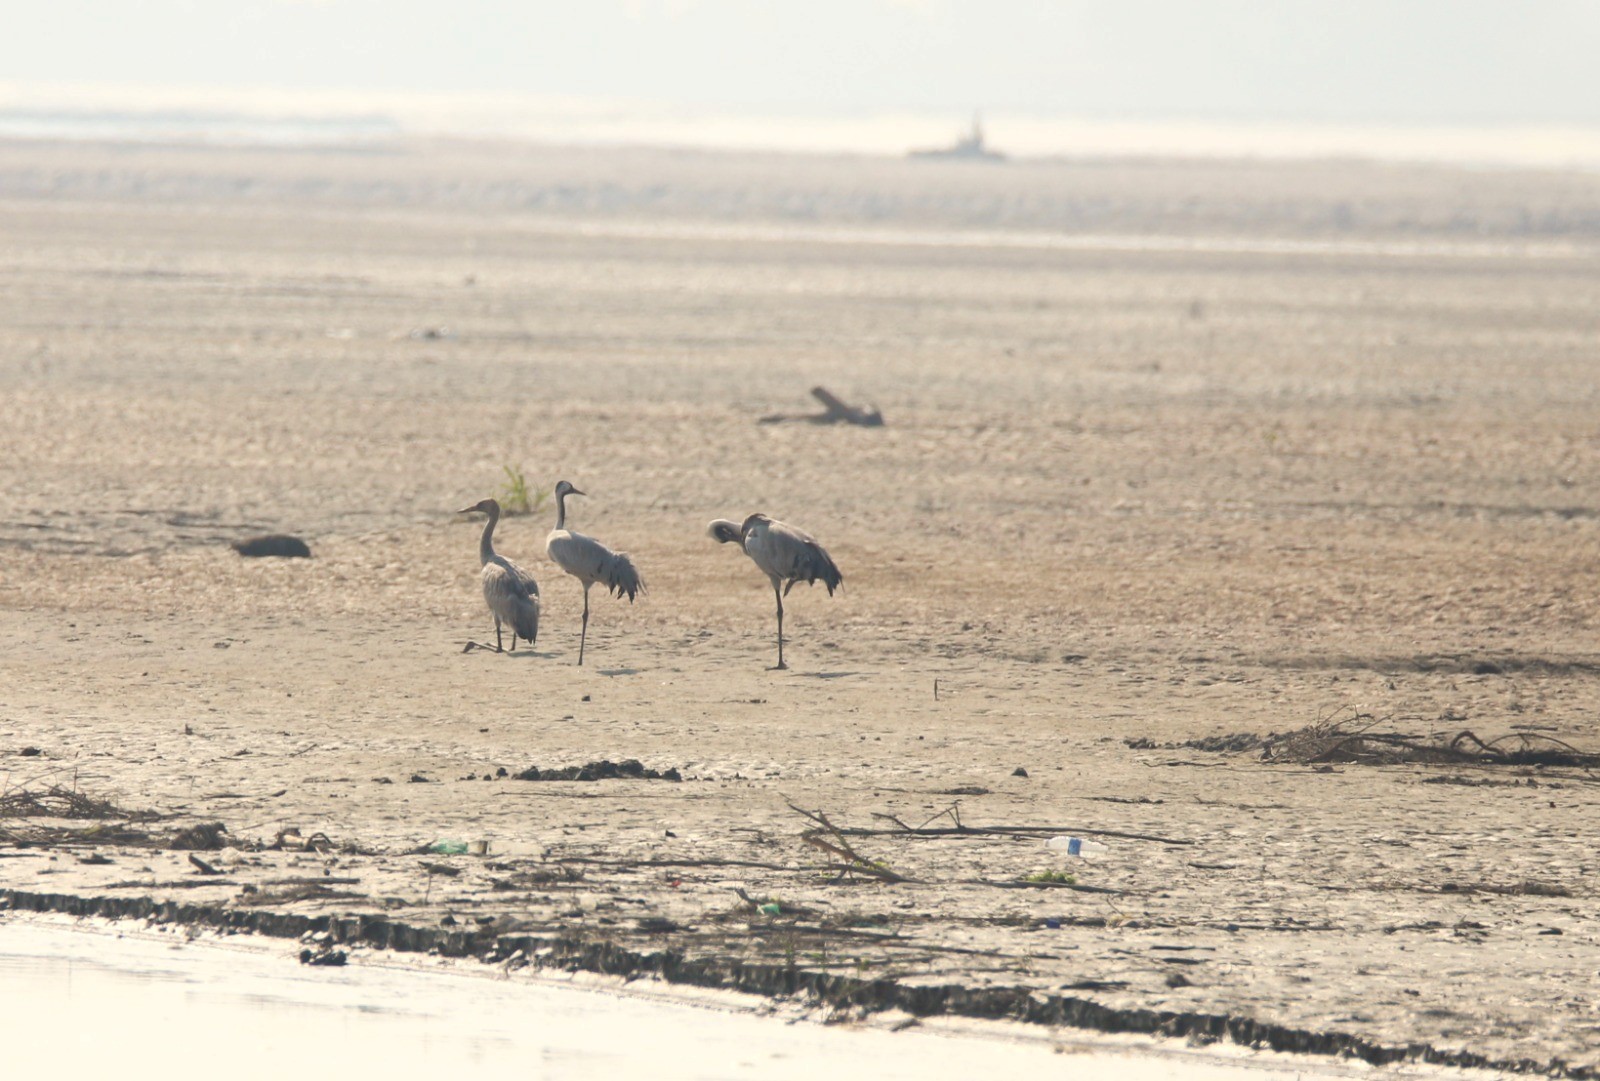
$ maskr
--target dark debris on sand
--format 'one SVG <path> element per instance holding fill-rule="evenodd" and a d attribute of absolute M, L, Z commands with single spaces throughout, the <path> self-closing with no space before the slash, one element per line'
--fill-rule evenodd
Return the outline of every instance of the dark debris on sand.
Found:
<path fill-rule="evenodd" d="M 646 768 L 638 760 L 630 759 L 620 762 L 605 760 L 592 761 L 581 766 L 572 766 L 556 769 L 543 769 L 533 766 L 513 775 L 513 779 L 528 781 L 592 781 L 618 779 L 660 780 L 679 782 L 683 779 L 677 768 L 672 767 L 662 771 Z"/>
<path fill-rule="evenodd" d="M 1468 729 L 1448 735 L 1410 733 L 1384 729 L 1385 719 L 1359 713 L 1345 717 L 1324 719 L 1291 732 L 1261 734 L 1242 732 L 1162 744 L 1141 736 L 1123 741 L 1132 749 L 1190 749 L 1226 754 L 1258 751 L 1263 761 L 1284 764 L 1320 764 L 1331 763 L 1376 765 L 1415 764 L 1543 767 L 1600 768 L 1600 754 L 1584 751 L 1556 738 L 1518 731 L 1485 741 Z"/>
<path fill-rule="evenodd" d="M 283 534 L 270 534 L 232 542 L 231 547 L 243 557 L 311 558 L 311 552 L 307 543 L 300 538 Z"/>

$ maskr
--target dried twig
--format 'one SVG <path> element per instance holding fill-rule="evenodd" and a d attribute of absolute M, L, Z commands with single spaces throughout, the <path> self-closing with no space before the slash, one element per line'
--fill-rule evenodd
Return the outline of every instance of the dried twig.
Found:
<path fill-rule="evenodd" d="M 600 866 L 629 868 L 668 867 L 742 867 L 778 871 L 796 871 L 817 870 L 816 866 L 797 866 L 765 862 L 715 858 L 676 858 L 629 860 L 615 860 L 578 856 L 560 856 L 552 858 L 551 862 L 559 864 L 582 864 Z"/>
<path fill-rule="evenodd" d="M 1126 895 L 1128 891 L 1113 888 L 1055 881 L 999 880 L 963 880 L 962 884 L 978 885 L 1004 889 L 1063 889 L 1087 893 L 1117 895 Z"/>
<path fill-rule="evenodd" d="M 1065 834 L 1080 836 L 1102 836 L 1128 840 L 1140 840 L 1175 846 L 1194 845 L 1194 840 L 1123 831 L 1075 826 L 1002 826 L 976 827 L 960 825 L 953 827 L 910 826 L 892 815 L 874 813 L 874 817 L 895 823 L 896 829 L 879 829 L 849 828 L 841 831 L 849 836 L 907 835 L 926 838 L 964 838 L 994 836 L 1005 836 L 1029 838 Z"/>
<path fill-rule="evenodd" d="M 0 798 L 0 817 L 50 817 L 74 819 L 102 819 L 119 818 L 130 819 L 135 816 L 119 808 L 108 800 L 97 799 L 79 791 L 53 784 L 43 791 L 34 791 L 24 787 L 9 789 Z"/>
<path fill-rule="evenodd" d="M 880 861 L 871 860 L 858 853 L 846 838 L 845 833 L 831 823 L 821 811 L 809 812 L 791 803 L 787 804 L 792 811 L 818 824 L 816 828 L 803 832 L 801 836 L 803 841 L 812 846 L 837 857 L 845 862 L 841 865 L 829 865 L 827 869 L 838 871 L 842 874 L 856 872 L 890 882 L 904 882 L 909 880 L 891 870 Z M 887 831 L 869 831 L 864 835 L 870 835 L 874 832 L 881 833 Z M 824 839 L 824 835 L 832 839 Z"/>

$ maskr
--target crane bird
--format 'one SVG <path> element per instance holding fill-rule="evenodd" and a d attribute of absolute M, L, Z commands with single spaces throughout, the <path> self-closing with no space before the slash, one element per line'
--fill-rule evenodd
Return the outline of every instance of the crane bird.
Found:
<path fill-rule="evenodd" d="M 628 553 L 614 551 L 595 539 L 565 528 L 566 511 L 565 500 L 568 495 L 585 495 L 566 480 L 560 480 L 555 487 L 558 515 L 555 527 L 547 538 L 546 551 L 550 559 L 568 574 L 574 576 L 582 583 L 584 591 L 584 605 L 578 664 L 582 666 L 589 618 L 589 591 L 593 584 L 600 583 L 615 597 L 626 595 L 631 604 L 639 593 L 645 592 L 645 586 Z"/>
<path fill-rule="evenodd" d="M 795 584 L 802 581 L 809 585 L 820 579 L 826 585 L 830 597 L 841 584 L 843 576 L 829 555 L 812 536 L 800 529 L 775 520 L 762 513 L 749 515 L 742 523 L 721 519 L 710 522 L 709 535 L 721 543 L 738 543 L 742 549 L 768 577 L 773 586 L 777 609 L 778 656 L 777 670 L 787 669 L 783 657 L 783 598 Z"/>
<path fill-rule="evenodd" d="M 486 604 L 494 617 L 496 632 L 496 652 L 503 652 L 501 633 L 502 622 L 508 623 L 513 629 L 512 651 L 520 635 L 530 647 L 536 642 L 540 609 L 539 588 L 532 575 L 509 559 L 496 553 L 492 543 L 492 536 L 501 514 L 501 507 L 495 499 L 487 498 L 457 513 L 484 512 L 489 516 L 480 541 L 481 582 Z M 470 650 L 477 643 L 469 643 Z"/>

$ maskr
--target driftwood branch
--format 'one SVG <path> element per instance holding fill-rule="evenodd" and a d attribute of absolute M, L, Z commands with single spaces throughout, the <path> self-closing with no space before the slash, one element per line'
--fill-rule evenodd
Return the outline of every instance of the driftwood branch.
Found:
<path fill-rule="evenodd" d="M 218 876 L 224 873 L 213 865 L 191 852 L 188 856 L 188 861 L 197 869 L 200 874 L 208 876 Z"/>
<path fill-rule="evenodd" d="M 1368 720 L 1367 724 L 1352 729 L 1344 722 L 1314 725 L 1268 745 L 1262 756 L 1267 761 L 1313 764 L 1335 762 L 1455 764 L 1483 766 L 1551 766 L 1592 770 L 1600 768 L 1600 754 L 1585 752 L 1558 738 L 1532 733 L 1516 732 L 1486 741 L 1473 732 L 1465 729 L 1446 741 L 1431 737 L 1395 731 L 1373 731 L 1378 721 L 1358 714 L 1353 721 Z"/>
<path fill-rule="evenodd" d="M 1003 881 L 974 879 L 975 880 L 962 880 L 967 884 L 977 885 L 1005 889 L 1062 889 L 1087 893 L 1115 895 L 1126 895 L 1128 891 L 1113 888 L 1054 881 L 1029 881 L 1025 879 Z"/>
<path fill-rule="evenodd" d="M 889 882 L 905 882 L 909 880 L 893 871 L 881 862 L 869 859 L 858 853 L 846 838 L 845 832 L 831 823 L 821 811 L 810 812 L 788 802 L 789 809 L 817 824 L 816 828 L 804 831 L 801 836 L 804 842 L 841 860 L 843 864 L 830 864 L 828 869 L 845 873 L 854 872 Z"/>
<path fill-rule="evenodd" d="M 892 836 L 907 835 L 926 838 L 967 838 L 993 836 L 1031 838 L 1062 835 L 1112 837 L 1117 839 L 1147 841 L 1174 846 L 1185 846 L 1195 844 L 1193 840 L 1114 830 L 1090 828 L 1078 826 L 1008 826 L 976 827 L 961 825 L 950 827 L 911 826 L 894 816 L 874 812 L 873 817 L 894 823 L 895 829 L 846 828 L 840 832 L 850 836 Z"/>
<path fill-rule="evenodd" d="M 817 424 L 848 423 L 860 426 L 873 427 L 884 426 L 884 421 L 881 412 L 874 406 L 865 409 L 848 404 L 824 387 L 815 385 L 810 392 L 825 407 L 823 412 L 806 414 L 783 413 L 766 415 L 760 418 L 760 423 L 766 424 L 793 421 L 803 421 Z"/>
<path fill-rule="evenodd" d="M 814 871 L 822 869 L 819 865 L 795 866 L 777 863 L 716 858 L 672 858 L 629 860 L 617 860 L 578 856 L 557 856 L 548 861 L 557 864 L 581 864 L 595 866 L 619 868 L 717 867 L 738 867 L 787 872 Z"/>

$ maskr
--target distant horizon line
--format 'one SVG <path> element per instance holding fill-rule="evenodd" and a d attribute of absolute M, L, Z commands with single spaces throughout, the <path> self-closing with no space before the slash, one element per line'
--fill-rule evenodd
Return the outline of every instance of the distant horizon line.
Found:
<path fill-rule="evenodd" d="M 1508 123 L 1410 123 L 1177 118 L 1115 118 L 1004 109 L 813 111 L 762 109 L 722 110 L 595 98 L 300 91 L 0 83 L 0 138 L 178 142 L 222 146 L 356 145 L 376 139 L 453 137 L 539 144 L 895 157 L 954 144 L 980 116 L 993 149 L 1021 161 L 1096 157 L 1257 158 L 1281 160 L 1354 159 L 1470 166 L 1594 171 L 1600 168 L 1600 124 Z"/>

